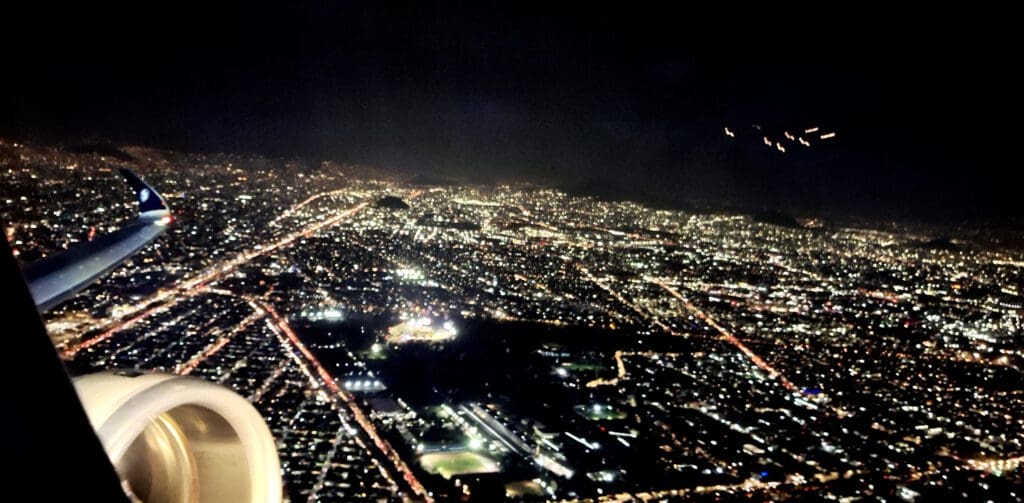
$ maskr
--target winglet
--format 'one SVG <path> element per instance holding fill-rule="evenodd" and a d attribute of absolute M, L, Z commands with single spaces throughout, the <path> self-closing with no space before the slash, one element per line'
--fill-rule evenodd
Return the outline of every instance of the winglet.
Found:
<path fill-rule="evenodd" d="M 168 208 L 161 195 L 129 169 L 121 168 L 120 172 L 135 193 L 139 206 L 140 213 L 145 213 L 150 211 L 159 210 L 167 211 Z"/>

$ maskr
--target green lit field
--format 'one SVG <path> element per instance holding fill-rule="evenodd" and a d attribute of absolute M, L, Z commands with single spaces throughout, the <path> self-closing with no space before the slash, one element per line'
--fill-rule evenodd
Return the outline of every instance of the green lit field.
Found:
<path fill-rule="evenodd" d="M 568 370 L 573 371 L 592 371 L 613 370 L 606 366 L 592 361 L 573 361 L 561 365 Z"/>
<path fill-rule="evenodd" d="M 387 357 L 387 352 L 385 348 L 382 344 L 374 342 L 366 351 L 360 352 L 360 355 L 366 359 L 371 360 L 385 360 Z"/>
<path fill-rule="evenodd" d="M 575 407 L 575 411 L 582 416 L 593 421 L 619 420 L 627 418 L 626 413 L 607 405 L 579 405 Z"/>
<path fill-rule="evenodd" d="M 499 472 L 499 466 L 495 461 L 483 455 L 469 451 L 460 451 L 458 452 L 447 452 L 431 453 L 420 456 L 420 465 L 429 473 L 441 475 L 447 479 L 455 475 L 491 473 Z"/>

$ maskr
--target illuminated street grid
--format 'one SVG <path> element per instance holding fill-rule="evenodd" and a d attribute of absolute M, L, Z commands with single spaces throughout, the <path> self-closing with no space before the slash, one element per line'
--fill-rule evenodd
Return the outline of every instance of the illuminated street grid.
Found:
<path fill-rule="evenodd" d="M 131 367 L 183 373 L 226 384 L 250 399 L 265 416 L 279 443 L 288 493 L 292 501 L 474 495 L 503 484 L 553 499 L 775 498 L 812 492 L 827 499 L 867 496 L 912 500 L 935 495 L 980 500 L 1021 500 L 1024 427 L 1022 252 L 971 241 L 936 239 L 931 229 L 828 225 L 773 225 L 744 216 L 654 210 L 629 202 L 605 202 L 529 186 L 418 186 L 386 173 L 355 166 L 125 148 L 133 162 L 4 141 L 0 145 L 3 219 L 20 259 L 31 260 L 115 227 L 134 212 L 125 191 L 112 190 L 115 166 L 132 166 L 165 194 L 177 217 L 167 235 L 95 286 L 47 314 L 47 322 L 72 372 Z M 408 357 L 410 350 L 387 343 L 387 328 L 420 320 L 458 327 L 480 322 L 582 330 L 604 341 L 589 348 L 545 342 L 513 362 L 493 362 L 534 377 L 519 386 L 536 389 L 542 407 L 562 396 L 566 413 L 532 418 L 514 397 L 523 390 L 507 389 L 470 399 L 440 390 L 436 406 L 426 407 L 388 389 L 402 381 L 379 362 Z M 474 451 L 496 462 L 502 474 L 444 478 L 424 472 L 418 462 L 425 453 Z M 303 341 L 303 332 L 350 319 L 387 319 L 367 336 L 373 344 L 344 339 Z M 447 337 L 422 353 L 443 358 Z M 378 203 L 385 195 L 400 198 L 409 208 Z"/>

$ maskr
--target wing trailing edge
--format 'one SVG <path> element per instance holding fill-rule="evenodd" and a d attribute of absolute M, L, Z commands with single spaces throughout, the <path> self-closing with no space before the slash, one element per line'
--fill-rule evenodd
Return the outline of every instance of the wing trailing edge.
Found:
<path fill-rule="evenodd" d="M 171 213 L 161 195 L 129 169 L 119 170 L 133 191 L 139 207 L 139 216 L 119 230 L 77 245 L 63 252 L 50 255 L 23 267 L 23 274 L 39 311 L 45 311 L 66 300 L 121 264 L 164 232 L 172 220 Z"/>

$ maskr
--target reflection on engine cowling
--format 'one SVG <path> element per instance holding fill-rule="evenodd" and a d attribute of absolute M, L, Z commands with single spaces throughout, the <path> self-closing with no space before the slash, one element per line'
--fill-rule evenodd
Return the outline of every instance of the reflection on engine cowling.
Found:
<path fill-rule="evenodd" d="M 260 415 L 247 401 L 229 389 L 199 379 L 161 374 L 148 374 L 128 371 L 99 373 L 75 378 L 75 387 L 92 424 L 117 471 L 130 498 L 149 503 L 194 502 L 280 502 L 282 495 L 280 467 L 273 438 Z"/>

